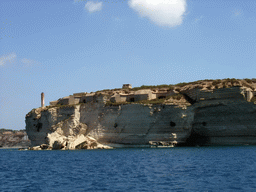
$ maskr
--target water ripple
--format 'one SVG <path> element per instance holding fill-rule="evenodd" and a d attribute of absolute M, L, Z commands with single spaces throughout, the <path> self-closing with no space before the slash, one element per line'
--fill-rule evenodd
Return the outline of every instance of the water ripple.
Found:
<path fill-rule="evenodd" d="M 108 150 L 90 150 L 68 151 L 29 151 L 7 150 L 0 150 L 0 191 L 121 191 L 226 191 L 251 191 L 256 189 L 256 146 L 236 147 L 208 147 L 157 149 L 130 149 Z"/>

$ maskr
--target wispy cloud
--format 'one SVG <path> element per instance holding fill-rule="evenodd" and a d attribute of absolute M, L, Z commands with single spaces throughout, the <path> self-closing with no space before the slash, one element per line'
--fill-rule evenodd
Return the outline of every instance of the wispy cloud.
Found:
<path fill-rule="evenodd" d="M 194 24 L 197 23 L 203 19 L 203 16 L 201 16 L 197 18 L 193 21 Z"/>
<path fill-rule="evenodd" d="M 0 57 L 0 66 L 2 66 L 8 63 L 10 63 L 14 62 L 14 61 L 16 58 L 17 57 L 15 53 L 12 53 L 8 55 L 4 55 Z"/>
<path fill-rule="evenodd" d="M 146 17 L 158 25 L 163 26 L 174 27 L 182 24 L 187 5 L 186 0 L 130 0 L 128 3 L 130 7 L 140 14 L 142 17 Z"/>
<path fill-rule="evenodd" d="M 233 10 L 233 15 L 236 16 L 240 16 L 242 13 L 242 11 L 237 9 Z"/>
<path fill-rule="evenodd" d="M 88 12 L 92 13 L 97 11 L 101 11 L 103 6 L 103 3 L 101 2 L 95 2 L 89 1 L 85 4 L 85 8 Z"/>
<path fill-rule="evenodd" d="M 18 64 L 19 63 L 25 64 L 22 66 L 30 66 L 40 64 L 40 63 L 34 60 L 28 59 L 27 58 L 19 59 L 18 58 L 16 54 L 17 53 L 12 53 L 10 54 L 1 56 L 0 59 L 0 66 L 3 66 L 9 63 L 12 63 L 17 60 Z"/>
<path fill-rule="evenodd" d="M 21 62 L 27 66 L 30 66 L 39 64 L 39 62 L 37 62 L 37 61 L 25 58 L 21 59 Z"/>

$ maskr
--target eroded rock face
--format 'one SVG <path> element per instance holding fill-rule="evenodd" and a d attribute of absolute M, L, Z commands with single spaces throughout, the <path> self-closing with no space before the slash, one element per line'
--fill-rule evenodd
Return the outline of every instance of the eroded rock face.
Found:
<path fill-rule="evenodd" d="M 36 109 L 31 113 L 27 115 L 26 120 L 26 129 L 29 134 L 29 138 L 31 139 L 31 145 L 34 146 L 33 150 L 38 150 L 38 147 L 34 147 L 39 145 L 41 149 L 51 149 L 55 150 L 64 149 L 76 149 L 76 146 L 82 143 L 87 143 L 86 148 L 90 149 L 93 148 L 108 148 L 108 146 L 104 146 L 100 144 L 94 139 L 87 136 L 87 125 L 80 122 L 80 105 L 74 107 L 52 108 L 48 110 L 46 108 Z"/>
<path fill-rule="evenodd" d="M 156 105 L 152 106 L 148 105 L 134 104 L 119 106 L 111 106 L 105 107 L 104 105 L 97 103 L 88 103 L 90 104 L 77 105 L 72 107 L 54 108 L 42 110 L 40 114 L 36 110 L 34 111 L 26 117 L 27 129 L 28 135 L 31 140 L 32 146 L 39 146 L 45 143 L 52 149 L 75 149 L 84 148 L 88 149 L 93 148 L 107 148 L 112 146 L 112 144 L 116 146 L 119 144 L 124 145 L 149 145 L 150 141 L 167 141 L 175 143 L 181 142 L 185 142 L 191 131 L 193 118 L 193 110 L 172 105 Z M 38 124 L 42 124 L 41 129 L 38 129 Z"/>
<path fill-rule="evenodd" d="M 187 144 L 210 145 L 227 145 L 256 144 L 256 105 L 252 102 L 246 102 L 247 98 L 244 92 L 243 87 L 230 87 L 232 88 L 220 89 L 216 90 L 208 93 L 203 91 L 201 95 L 200 101 L 193 105 L 194 109 L 194 119 L 191 136 L 189 138 Z"/>
<path fill-rule="evenodd" d="M 193 130 L 199 135 L 204 136 L 205 140 L 200 144 L 209 145 L 216 145 L 249 144 L 256 144 L 256 106 L 252 103 L 247 102 L 245 101 L 237 102 L 233 100 L 217 102 L 212 102 L 206 106 L 200 105 L 196 109 L 194 119 Z"/>
<path fill-rule="evenodd" d="M 0 132 L 0 148 L 27 148 L 30 144 L 30 142 L 26 133 L 24 130 L 20 131 L 16 131 L 10 130 L 7 131 L 3 129 L 1 129 Z"/>
<path fill-rule="evenodd" d="M 171 146 L 172 145 L 205 145 L 250 144 L 256 144 L 256 104 L 245 101 L 245 96 L 241 87 L 236 87 L 217 89 L 212 91 L 198 90 L 198 86 L 195 91 L 186 92 L 187 96 L 192 95 L 193 104 L 189 106 L 160 104 L 156 105 L 132 104 L 113 106 L 106 106 L 102 103 L 88 103 L 79 105 L 62 107 L 42 108 L 34 110 L 26 116 L 26 131 L 33 146 L 39 146 L 46 143 L 48 149 L 88 149 L 117 147 L 138 146 L 150 146 L 158 144 Z"/>

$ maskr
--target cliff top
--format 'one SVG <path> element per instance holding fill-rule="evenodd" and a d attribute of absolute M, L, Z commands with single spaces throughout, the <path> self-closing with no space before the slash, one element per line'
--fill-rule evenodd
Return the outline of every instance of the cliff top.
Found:
<path fill-rule="evenodd" d="M 249 88 L 250 88 L 254 91 L 256 88 L 256 78 L 249 79 L 247 78 L 243 79 L 228 78 L 224 79 L 210 79 L 200 80 L 192 82 L 183 82 L 176 84 L 172 84 L 152 85 L 143 85 L 139 87 L 135 87 L 130 89 L 114 88 L 116 89 L 107 89 L 96 91 L 95 93 L 97 94 L 116 93 L 116 92 L 124 94 L 133 93 L 140 90 L 145 89 L 149 89 L 155 91 L 176 90 L 178 91 L 190 89 L 199 88 L 207 90 L 211 90 L 223 88 L 226 88 L 234 86 L 243 86 Z M 92 92 L 89 94 L 93 94 L 94 92 Z"/>
<path fill-rule="evenodd" d="M 218 79 L 214 80 L 210 79 L 194 81 L 195 82 L 184 82 L 173 85 L 174 84 L 152 85 L 144 85 L 137 87 L 131 88 L 131 85 L 127 88 L 110 89 L 100 90 L 95 92 L 87 93 L 86 92 L 80 93 L 75 93 L 72 95 L 58 99 L 59 100 L 50 102 L 50 106 L 47 106 L 47 108 L 52 107 L 57 107 L 68 106 L 72 105 L 93 102 L 99 102 L 103 101 L 107 105 L 115 105 L 135 103 L 146 104 L 163 104 L 186 105 L 190 105 L 196 100 L 193 95 L 187 93 L 197 89 L 208 92 L 213 92 L 213 90 L 217 89 L 235 87 L 241 87 L 248 91 L 254 92 L 251 99 L 256 100 L 254 96 L 256 92 L 256 78 L 250 79 L 228 79 Z M 191 96 L 192 100 L 186 96 Z"/>
<path fill-rule="evenodd" d="M 222 79 L 210 80 L 208 79 L 185 83 L 185 82 L 172 85 L 166 85 L 168 84 L 160 85 L 142 85 L 141 87 L 112 89 L 107 89 L 89 93 L 84 92 L 82 93 L 75 93 L 72 95 L 58 99 L 57 101 L 50 102 L 50 106 L 34 109 L 26 115 L 30 115 L 33 110 L 38 116 L 42 110 L 46 110 L 53 107 L 71 107 L 75 105 L 94 102 L 100 102 L 105 104 L 105 106 L 112 106 L 126 104 L 139 104 L 152 105 L 158 104 L 177 105 L 181 107 L 189 106 L 200 100 L 214 99 L 218 98 L 223 97 L 223 99 L 240 98 L 240 100 L 243 94 L 244 99 L 250 102 L 256 102 L 256 79 L 231 79 L 227 79 Z M 223 88 L 230 88 L 233 87 L 241 87 L 235 95 L 234 92 L 235 89 L 229 90 L 220 90 Z M 228 92 L 220 95 L 212 94 L 205 95 L 208 93 L 212 93 L 218 89 L 222 92 Z"/>
<path fill-rule="evenodd" d="M 17 130 L 7 129 L 1 128 L 0 130 L 0 134 L 6 134 L 11 133 L 9 134 L 20 133 L 25 133 L 25 129 L 23 130 Z"/>
<path fill-rule="evenodd" d="M 173 103 L 173 100 L 179 100 L 178 104 L 179 103 L 186 103 L 186 99 L 183 99 L 184 93 L 190 90 L 199 89 L 205 91 L 212 91 L 215 89 L 227 88 L 236 86 L 241 87 L 249 91 L 256 91 L 256 78 L 250 79 L 228 79 L 221 79 L 211 80 L 207 79 L 205 80 L 201 80 L 185 83 L 187 82 L 179 83 L 174 85 L 170 84 L 170 85 L 165 84 L 161 85 L 142 85 L 141 87 L 137 87 L 131 88 L 131 85 L 129 83 L 129 87 L 125 88 L 111 89 L 100 90 L 95 92 L 87 93 L 86 92 L 80 93 L 76 93 L 67 97 L 60 98 L 58 101 L 54 101 L 51 105 L 56 106 L 57 104 L 64 105 L 76 104 L 81 103 L 85 103 L 98 100 L 94 97 L 107 96 L 107 103 L 111 105 L 130 102 L 149 104 Z M 79 102 L 74 100 L 79 98 Z"/>

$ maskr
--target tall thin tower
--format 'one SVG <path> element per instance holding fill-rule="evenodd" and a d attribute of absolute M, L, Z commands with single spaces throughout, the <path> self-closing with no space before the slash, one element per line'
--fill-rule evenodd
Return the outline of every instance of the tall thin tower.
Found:
<path fill-rule="evenodd" d="M 42 91 L 41 96 L 41 107 L 44 107 L 45 102 L 44 101 L 44 93 Z"/>

